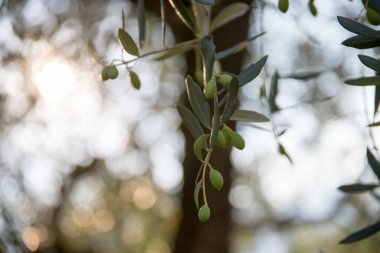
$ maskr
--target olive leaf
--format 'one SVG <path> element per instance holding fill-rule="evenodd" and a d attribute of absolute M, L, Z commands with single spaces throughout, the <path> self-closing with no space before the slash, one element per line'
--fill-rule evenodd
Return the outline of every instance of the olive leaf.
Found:
<path fill-rule="evenodd" d="M 341 191 L 347 193 L 360 193 L 372 190 L 380 186 L 380 185 L 374 184 L 368 184 L 354 183 L 356 184 L 343 185 L 337 188 Z"/>
<path fill-rule="evenodd" d="M 146 33 L 146 28 L 145 9 L 145 0 L 138 0 L 137 5 L 137 16 L 139 32 L 139 36 L 140 48 L 142 48 L 145 41 Z"/>
<path fill-rule="evenodd" d="M 130 54 L 135 56 L 139 56 L 139 50 L 136 44 L 130 35 L 125 31 L 121 28 L 119 28 L 118 33 L 118 35 L 119 41 L 125 51 Z"/>
<path fill-rule="evenodd" d="M 205 145 L 206 143 L 207 145 L 207 140 L 209 136 L 208 134 L 204 134 L 197 138 L 195 142 L 194 141 L 193 149 L 195 156 L 199 159 L 197 160 L 202 161 L 202 151 Z"/>
<path fill-rule="evenodd" d="M 215 96 L 214 99 L 214 111 L 212 127 L 210 141 L 210 145 L 211 149 L 213 147 L 215 142 L 217 139 L 219 132 L 220 125 L 219 124 L 219 109 L 218 105 L 217 96 Z"/>
<path fill-rule="evenodd" d="M 309 5 L 308 3 L 309 9 L 310 11 L 313 16 L 317 16 L 318 11 L 317 10 L 314 4 L 314 0 L 309 0 Z"/>
<path fill-rule="evenodd" d="M 239 88 L 239 86 L 238 79 L 235 77 L 233 77 L 228 87 L 228 96 L 226 105 L 223 113 L 222 120 L 222 124 L 223 124 L 228 121 L 235 110 L 237 106 L 237 96 Z"/>
<path fill-rule="evenodd" d="M 289 0 L 279 0 L 278 3 L 278 8 L 281 12 L 286 13 L 289 7 Z"/>
<path fill-rule="evenodd" d="M 210 110 L 207 101 L 204 96 L 202 91 L 198 84 L 194 81 L 190 75 L 189 74 L 186 78 L 186 84 L 188 97 L 192 108 L 195 114 L 199 120 L 206 128 L 210 128 Z"/>
<path fill-rule="evenodd" d="M 164 51 L 161 53 L 159 53 L 152 59 L 157 60 L 164 60 L 171 57 L 176 55 L 185 53 L 195 48 L 195 43 L 180 43 L 175 46 L 168 48 Z"/>
<path fill-rule="evenodd" d="M 254 79 L 259 75 L 267 60 L 268 56 L 267 55 L 263 57 L 260 60 L 255 63 L 252 64 L 243 70 L 238 76 L 238 78 L 240 86 L 242 86 L 248 83 Z"/>
<path fill-rule="evenodd" d="M 194 32 L 195 30 L 195 25 L 193 16 L 191 14 L 184 4 L 182 0 L 169 0 L 169 2 L 174 9 L 177 15 L 190 30 Z"/>
<path fill-rule="evenodd" d="M 215 46 L 212 35 L 208 35 L 202 38 L 200 46 L 203 63 L 203 79 L 205 83 L 211 79 L 213 73 L 213 69 L 215 58 Z"/>
<path fill-rule="evenodd" d="M 377 72 L 380 72 L 380 61 L 374 58 L 364 55 L 358 55 L 359 58 L 362 63 L 366 66 Z"/>
<path fill-rule="evenodd" d="M 244 15 L 249 9 L 249 5 L 244 3 L 238 2 L 236 3 L 231 4 L 228 6 L 223 8 L 215 17 L 212 21 L 210 25 L 210 30 L 211 32 L 228 23 L 235 19 Z"/>
<path fill-rule="evenodd" d="M 370 77 L 365 77 L 353 79 L 349 79 L 344 81 L 346 84 L 356 86 L 365 86 L 380 85 L 380 76 L 374 76 Z"/>
<path fill-rule="evenodd" d="M 269 96 L 268 98 L 268 102 L 270 109 L 271 113 L 273 113 L 278 111 L 281 109 L 277 106 L 276 102 L 276 98 L 278 93 L 278 87 L 279 75 L 277 71 L 276 71 L 272 77 L 271 83 Z"/>
<path fill-rule="evenodd" d="M 234 111 L 230 119 L 230 120 L 248 122 L 268 122 L 269 120 L 266 116 L 255 111 L 245 110 L 238 110 Z"/>
<path fill-rule="evenodd" d="M 188 109 L 184 106 L 180 105 L 177 105 L 177 109 L 185 125 L 189 131 L 192 136 L 196 139 L 202 135 L 204 134 L 204 133 L 200 124 L 194 114 Z"/>
<path fill-rule="evenodd" d="M 349 47 L 357 48 L 358 49 L 365 49 L 372 48 L 380 46 L 380 38 L 363 36 L 361 35 L 357 35 L 352 37 L 351 37 L 342 42 L 343 45 Z"/>
<path fill-rule="evenodd" d="M 380 162 L 378 161 L 370 150 L 370 149 L 367 148 L 367 160 L 372 170 L 379 180 L 380 180 Z"/>
<path fill-rule="evenodd" d="M 356 34 L 368 37 L 376 38 L 377 37 L 380 35 L 380 33 L 375 30 L 360 23 L 356 21 L 345 17 L 339 16 L 337 18 L 340 25 L 344 27 L 347 30 Z"/>
<path fill-rule="evenodd" d="M 132 85 L 135 89 L 140 89 L 141 85 L 140 79 L 139 78 L 137 74 L 133 71 L 129 70 L 129 75 L 130 81 Z"/>
<path fill-rule="evenodd" d="M 362 240 L 371 236 L 380 231 L 380 221 L 378 222 L 376 222 L 376 223 L 362 229 L 350 235 L 339 242 L 341 244 L 346 244 L 351 243 Z"/>
<path fill-rule="evenodd" d="M 278 149 L 280 154 L 284 156 L 288 159 L 290 163 L 293 163 L 293 161 L 289 154 L 287 152 L 284 146 L 280 143 L 278 143 Z"/>
<path fill-rule="evenodd" d="M 196 206 L 197 209 L 199 209 L 199 193 L 201 188 L 202 182 L 202 180 L 200 180 L 196 185 L 194 191 L 194 199 Z"/>

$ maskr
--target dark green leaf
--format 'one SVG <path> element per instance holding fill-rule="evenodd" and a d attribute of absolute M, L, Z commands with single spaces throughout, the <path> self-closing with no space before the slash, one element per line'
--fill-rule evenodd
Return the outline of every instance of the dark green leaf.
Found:
<path fill-rule="evenodd" d="M 215 96 L 214 99 L 214 110 L 213 121 L 211 134 L 210 141 L 210 145 L 211 149 L 213 147 L 216 140 L 218 136 L 220 126 L 219 123 L 219 109 L 218 105 L 217 96 Z"/>
<path fill-rule="evenodd" d="M 201 45 L 200 45 L 203 63 L 203 78 L 205 83 L 211 79 L 213 73 L 213 69 L 215 58 L 215 45 L 213 39 L 213 37 L 209 35 L 206 36 L 201 39 Z"/>
<path fill-rule="evenodd" d="M 317 77 L 322 73 L 325 71 L 318 71 L 316 72 L 302 72 L 294 73 L 286 75 L 281 75 L 281 78 L 290 78 L 298 80 L 302 80 L 306 81 Z"/>
<path fill-rule="evenodd" d="M 289 0 L 279 0 L 278 3 L 278 7 L 281 12 L 286 13 L 289 7 Z"/>
<path fill-rule="evenodd" d="M 380 126 L 380 122 L 375 122 L 366 126 L 370 127 L 375 127 Z"/>
<path fill-rule="evenodd" d="M 345 238 L 338 243 L 342 244 L 346 244 L 356 242 L 369 237 L 380 231 L 380 221 L 376 223 L 367 227 L 352 234 Z"/>
<path fill-rule="evenodd" d="M 309 4 L 307 5 L 309 5 L 309 9 L 312 15 L 315 16 L 316 16 L 318 12 L 314 4 L 314 0 L 309 0 Z"/>
<path fill-rule="evenodd" d="M 140 79 L 139 79 L 138 75 L 134 72 L 130 70 L 129 71 L 129 75 L 130 81 L 132 85 L 135 89 L 140 89 L 141 85 Z"/>
<path fill-rule="evenodd" d="M 222 26 L 237 18 L 242 16 L 248 11 L 250 7 L 246 4 L 245 3 L 237 2 L 238 3 L 233 3 L 228 6 L 223 8 L 215 17 L 212 21 L 210 25 L 210 31 L 213 31 Z"/>
<path fill-rule="evenodd" d="M 194 199 L 196 206 L 197 209 L 199 209 L 199 193 L 201 188 L 202 182 L 202 180 L 200 180 L 196 185 L 194 191 Z"/>
<path fill-rule="evenodd" d="M 137 46 L 132 38 L 127 32 L 120 28 L 119 28 L 118 32 L 118 36 L 120 43 L 126 52 L 130 54 L 135 56 L 139 56 L 139 51 Z"/>
<path fill-rule="evenodd" d="M 380 72 L 380 61 L 374 58 L 364 55 L 358 55 L 359 58 L 362 63 L 366 66 L 377 72 Z"/>
<path fill-rule="evenodd" d="M 178 16 L 190 30 L 194 32 L 195 30 L 195 25 L 193 17 L 189 11 L 183 3 L 183 1 L 181 0 L 169 0 L 170 3 L 173 8 Z"/>
<path fill-rule="evenodd" d="M 380 86 L 376 86 L 375 89 L 375 94 L 374 109 L 374 113 L 376 113 L 379 107 L 380 103 Z"/>
<path fill-rule="evenodd" d="M 139 36 L 140 48 L 142 48 L 145 41 L 146 33 L 146 29 L 145 10 L 145 5 L 144 1 L 146 0 L 138 0 L 137 5 L 137 13 L 139 32 Z"/>
<path fill-rule="evenodd" d="M 222 118 L 222 124 L 223 124 L 228 121 L 235 110 L 237 106 L 237 96 L 239 88 L 239 86 L 238 79 L 235 77 L 233 77 L 228 88 L 228 96 L 227 103 L 224 110 Z"/>
<path fill-rule="evenodd" d="M 372 190 L 375 188 L 379 187 L 379 185 L 373 184 L 368 184 L 354 183 L 356 184 L 344 185 L 339 187 L 338 189 L 343 192 L 348 193 L 360 193 Z"/>
<path fill-rule="evenodd" d="M 368 37 L 360 35 L 357 35 L 352 37 L 342 42 L 343 45 L 349 47 L 351 47 L 359 49 L 365 49 L 372 48 L 380 46 L 380 39 L 378 38 Z"/>
<path fill-rule="evenodd" d="M 257 77 L 261 71 L 261 70 L 264 66 L 268 57 L 269 56 L 265 56 L 262 58 L 257 62 L 253 64 L 252 64 L 242 71 L 238 76 L 238 78 L 240 86 L 242 86 L 248 83 Z"/>
<path fill-rule="evenodd" d="M 367 158 L 368 162 L 371 167 L 372 170 L 379 180 L 380 180 L 380 163 L 375 157 L 371 151 L 367 148 Z"/>
<path fill-rule="evenodd" d="M 205 146 L 206 143 L 209 136 L 208 134 L 204 134 L 197 138 L 195 142 L 194 141 L 193 150 L 196 157 L 197 157 L 199 161 L 203 161 L 202 155 L 202 151 Z"/>
<path fill-rule="evenodd" d="M 269 119 L 264 115 L 254 111 L 246 110 L 236 110 L 232 115 L 230 119 L 230 120 L 246 122 L 269 122 Z"/>
<path fill-rule="evenodd" d="M 249 43 L 260 37 L 266 33 L 267 32 L 263 32 L 259 34 L 249 38 L 248 39 L 237 44 L 229 48 L 222 51 L 216 53 L 215 58 L 216 61 L 218 61 L 233 54 L 237 53 L 245 49 L 248 44 Z"/>
<path fill-rule="evenodd" d="M 200 124 L 194 114 L 188 109 L 184 106 L 180 105 L 177 105 L 177 109 L 185 125 L 193 137 L 196 139 L 202 135 L 204 134 L 204 133 Z"/>
<path fill-rule="evenodd" d="M 278 111 L 281 109 L 277 106 L 276 102 L 276 98 L 278 93 L 278 85 L 279 75 L 277 71 L 276 71 L 272 77 L 270 91 L 268 99 L 268 103 L 270 108 L 270 111 L 273 113 Z"/>
<path fill-rule="evenodd" d="M 288 153 L 287 152 L 284 146 L 280 143 L 279 142 L 278 147 L 279 153 L 284 156 L 288 159 L 290 163 L 293 163 L 292 159 Z"/>
<path fill-rule="evenodd" d="M 370 77 L 365 77 L 354 79 L 345 80 L 345 83 L 349 85 L 360 86 L 365 86 L 380 85 L 380 76 L 374 76 Z"/>
<path fill-rule="evenodd" d="M 197 83 L 193 80 L 191 76 L 188 75 L 186 78 L 186 84 L 188 97 L 191 105 L 195 114 L 199 120 L 206 128 L 210 128 L 210 110 L 207 102 L 201 89 Z"/>
<path fill-rule="evenodd" d="M 195 2 L 206 5 L 213 5 L 214 4 L 214 0 L 194 0 Z"/>
<path fill-rule="evenodd" d="M 339 16 L 337 18 L 339 23 L 347 30 L 359 35 L 375 38 L 379 36 L 379 32 L 356 21 L 345 17 Z"/>

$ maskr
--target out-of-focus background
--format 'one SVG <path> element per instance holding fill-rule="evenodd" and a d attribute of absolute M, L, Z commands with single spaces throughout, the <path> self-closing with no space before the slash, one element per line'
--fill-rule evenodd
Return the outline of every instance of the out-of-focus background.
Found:
<path fill-rule="evenodd" d="M 0 186 L 0 245 L 3 252 L 66 252 L 97 253 L 129 252 L 166 253 L 173 252 L 181 218 L 181 199 L 185 138 L 180 128 L 181 120 L 174 107 L 184 92 L 183 76 L 186 70 L 184 57 L 175 57 L 165 61 L 139 60 L 132 68 L 140 76 L 142 87 L 136 91 L 129 82 L 127 72 L 121 67 L 119 79 L 103 82 L 98 78 L 103 65 L 121 57 L 121 48 L 117 39 L 117 30 L 121 25 L 121 9 L 126 13 L 125 29 L 137 39 L 136 7 L 129 1 L 113 0 L 2 0 L 0 4 L 0 98 L 1 103 Z M 269 58 L 264 72 L 240 93 L 240 108 L 259 111 L 270 116 L 268 106 L 259 96 L 263 82 L 269 87 L 271 77 L 276 70 L 283 76 L 308 72 L 321 73 L 306 80 L 280 78 L 277 103 L 282 110 L 271 115 L 272 122 L 257 126 L 241 123 L 236 127 L 246 140 L 246 148 L 242 151 L 234 149 L 230 158 L 233 165 L 231 187 L 228 194 L 232 218 L 229 249 L 231 253 L 342 252 L 375 252 L 379 251 L 378 236 L 353 245 L 339 247 L 338 242 L 349 233 L 376 221 L 380 204 L 367 195 L 346 196 L 336 190 L 338 186 L 361 179 L 365 182 L 375 182 L 366 162 L 365 153 L 369 140 L 367 124 L 372 121 L 373 89 L 344 86 L 344 78 L 359 76 L 368 72 L 357 59 L 358 50 L 342 47 L 341 42 L 351 34 L 337 24 L 336 15 L 358 18 L 362 8 L 361 1 L 340 1 L 315 0 L 318 14 L 315 18 L 308 10 L 307 0 L 292 0 L 288 14 L 279 12 L 276 0 L 256 1 L 252 8 L 249 35 L 268 32 L 250 45 L 245 59 L 246 65 L 268 54 Z M 161 21 L 154 12 L 148 12 L 146 52 L 162 48 Z M 294 163 L 277 152 L 277 143 L 272 132 L 272 123 L 281 131 L 287 129 L 280 139 Z M 167 44 L 174 45 L 174 37 L 168 26 Z M 132 59 L 128 54 L 122 54 L 125 60 Z M 374 128 L 374 140 L 380 137 Z M 187 211 L 196 213 L 195 207 Z"/>

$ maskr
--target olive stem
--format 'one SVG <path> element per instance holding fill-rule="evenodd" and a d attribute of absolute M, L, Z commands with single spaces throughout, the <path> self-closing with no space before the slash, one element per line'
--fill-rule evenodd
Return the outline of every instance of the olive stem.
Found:
<path fill-rule="evenodd" d="M 202 175 L 202 190 L 203 194 L 204 204 L 208 205 L 207 201 L 206 190 L 205 181 L 207 166 L 210 166 L 211 168 L 211 165 L 209 165 L 209 161 L 213 150 L 211 149 L 209 149 L 205 159 L 203 163 L 202 170 L 203 168 Z"/>

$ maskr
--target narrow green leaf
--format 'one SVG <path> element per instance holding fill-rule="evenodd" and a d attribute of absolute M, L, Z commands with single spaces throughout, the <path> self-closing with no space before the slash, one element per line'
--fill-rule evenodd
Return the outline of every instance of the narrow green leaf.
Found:
<path fill-rule="evenodd" d="M 356 35 L 356 36 L 351 37 L 342 42 L 343 45 L 349 47 L 351 47 L 359 49 L 365 49 L 372 48 L 380 46 L 380 39 L 378 38 L 369 37 L 360 35 Z"/>
<path fill-rule="evenodd" d="M 376 38 L 377 37 L 380 35 L 379 32 L 356 21 L 345 17 L 339 16 L 337 18 L 339 23 L 347 30 L 356 34 L 368 37 Z"/>
<path fill-rule="evenodd" d="M 130 81 L 132 85 L 135 89 L 140 89 L 141 85 L 141 83 L 139 78 L 137 74 L 133 71 L 129 70 L 129 75 Z"/>
<path fill-rule="evenodd" d="M 214 99 L 214 111 L 212 127 L 211 135 L 210 140 L 210 145 L 211 149 L 213 147 L 215 142 L 217 139 L 219 132 L 220 125 L 219 124 L 219 109 L 218 105 L 217 96 L 215 96 Z"/>
<path fill-rule="evenodd" d="M 380 122 L 375 122 L 366 126 L 370 127 L 375 127 L 380 126 Z"/>
<path fill-rule="evenodd" d="M 244 3 L 238 2 L 236 3 L 231 4 L 228 6 L 223 8 L 215 17 L 212 21 L 210 25 L 210 31 L 213 31 L 239 17 L 243 16 L 249 9 L 249 5 L 248 5 Z"/>
<path fill-rule="evenodd" d="M 205 204 L 199 209 L 198 214 L 198 218 L 201 220 L 199 221 L 205 222 L 209 219 L 210 215 L 210 209 L 207 204 Z"/>
<path fill-rule="evenodd" d="M 201 188 L 202 182 L 202 180 L 200 180 L 196 185 L 194 191 L 194 199 L 196 206 L 197 209 L 199 209 L 199 193 Z"/>
<path fill-rule="evenodd" d="M 195 30 L 195 25 L 193 16 L 191 14 L 184 4 L 182 0 L 169 0 L 169 1 L 171 5 L 174 9 L 177 15 L 190 30 L 194 32 Z"/>
<path fill-rule="evenodd" d="M 341 191 L 347 193 L 360 193 L 372 190 L 375 188 L 376 188 L 380 186 L 376 184 L 368 184 L 354 183 L 356 184 L 343 185 L 337 188 Z"/>
<path fill-rule="evenodd" d="M 313 16 L 317 16 L 318 11 L 317 10 L 314 4 L 314 0 L 309 0 L 309 5 L 308 3 L 309 9 L 310 11 Z"/>
<path fill-rule="evenodd" d="M 202 135 L 204 134 L 204 133 L 200 124 L 194 114 L 188 109 L 184 106 L 180 105 L 177 105 L 177 109 L 185 125 L 193 137 L 196 139 Z"/>
<path fill-rule="evenodd" d="M 228 87 L 228 97 L 226 105 L 223 113 L 222 120 L 222 124 L 223 124 L 228 121 L 235 110 L 237 106 L 237 96 L 239 88 L 239 86 L 238 79 L 235 77 L 233 77 Z"/>
<path fill-rule="evenodd" d="M 196 157 L 197 157 L 199 161 L 203 161 L 202 152 L 202 151 L 204 147 L 207 142 L 207 140 L 209 136 L 208 134 L 204 134 L 197 138 L 195 142 L 194 141 L 193 150 Z"/>
<path fill-rule="evenodd" d="M 119 27 L 118 34 L 119 41 L 125 51 L 130 54 L 135 56 L 139 56 L 139 50 L 137 46 L 132 38 L 127 32 L 120 28 Z"/>
<path fill-rule="evenodd" d="M 367 86 L 380 85 L 380 76 L 374 76 L 370 77 L 365 77 L 354 79 L 345 80 L 344 82 L 349 85 L 360 86 Z"/>
<path fill-rule="evenodd" d="M 287 152 L 284 146 L 280 143 L 279 142 L 278 147 L 279 153 L 284 156 L 288 159 L 290 163 L 293 163 L 293 161 L 289 154 Z"/>
<path fill-rule="evenodd" d="M 232 115 L 230 119 L 230 120 L 248 122 L 269 122 L 269 119 L 264 115 L 254 111 L 246 110 L 236 110 Z"/>
<path fill-rule="evenodd" d="M 380 72 L 380 61 L 374 58 L 364 55 L 358 55 L 359 58 L 362 63 L 366 66 L 377 72 Z"/>
<path fill-rule="evenodd" d="M 223 186 L 224 182 L 224 180 L 222 174 L 218 171 L 212 168 L 210 168 L 209 175 L 210 181 L 213 187 L 219 191 L 220 191 Z"/>
<path fill-rule="evenodd" d="M 272 77 L 271 82 L 270 91 L 268 99 L 268 103 L 270 108 L 271 113 L 273 113 L 278 111 L 281 109 L 277 106 L 276 102 L 276 98 L 278 93 L 278 87 L 279 75 L 277 71 L 276 71 Z"/>
<path fill-rule="evenodd" d="M 346 244 L 356 242 L 369 237 L 380 231 L 380 221 L 373 224 L 350 235 L 339 242 L 341 244 Z"/>
<path fill-rule="evenodd" d="M 379 180 L 380 180 L 380 162 L 378 161 L 370 150 L 370 149 L 367 148 L 367 160 L 372 170 Z"/>
<path fill-rule="evenodd" d="M 325 71 L 317 71 L 315 72 L 299 72 L 285 75 L 281 75 L 281 78 L 289 78 L 293 79 L 306 81 L 317 77 Z"/>
<path fill-rule="evenodd" d="M 199 120 L 206 128 L 210 128 L 210 111 L 209 106 L 199 85 L 194 81 L 190 75 L 189 74 L 186 78 L 186 83 L 188 98 L 195 114 Z"/>
<path fill-rule="evenodd" d="M 289 7 L 289 0 L 279 0 L 278 3 L 278 7 L 281 12 L 286 13 Z"/>
<path fill-rule="evenodd" d="M 176 55 L 182 54 L 195 48 L 195 44 L 179 44 L 175 46 L 167 49 L 161 53 L 157 54 L 157 56 L 153 59 L 156 60 L 163 60 L 167 59 Z"/>
<path fill-rule="evenodd" d="M 146 32 L 146 28 L 145 7 L 145 0 L 138 0 L 137 5 L 137 17 L 138 21 L 139 35 L 140 49 L 142 48 L 144 43 L 145 43 Z"/>
<path fill-rule="evenodd" d="M 374 109 L 374 113 L 375 115 L 379 107 L 380 103 L 380 86 L 376 86 L 375 89 L 375 94 Z"/>
<path fill-rule="evenodd" d="M 240 86 L 242 86 L 248 83 L 254 79 L 260 74 L 261 70 L 264 66 L 267 60 L 268 56 L 266 55 L 258 61 L 256 63 L 252 64 L 243 70 L 238 76 L 238 78 Z"/>
<path fill-rule="evenodd" d="M 215 46 L 212 35 L 208 35 L 204 37 L 203 37 L 201 41 L 200 47 L 202 56 L 203 64 L 203 79 L 205 83 L 211 79 L 213 74 L 213 69 L 215 58 Z"/>
<path fill-rule="evenodd" d="M 231 55 L 239 52 L 246 48 L 248 44 L 249 43 L 262 36 L 267 32 L 263 32 L 259 34 L 258 34 L 243 41 L 231 47 L 216 53 L 215 58 L 216 61 L 218 61 Z"/>
<path fill-rule="evenodd" d="M 194 0 L 195 2 L 205 5 L 213 5 L 215 3 L 214 0 Z"/>

